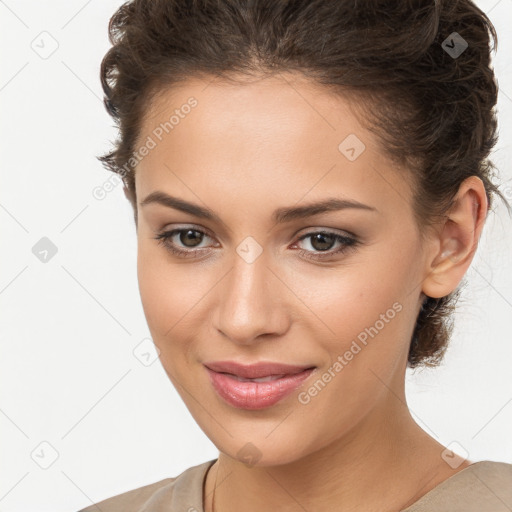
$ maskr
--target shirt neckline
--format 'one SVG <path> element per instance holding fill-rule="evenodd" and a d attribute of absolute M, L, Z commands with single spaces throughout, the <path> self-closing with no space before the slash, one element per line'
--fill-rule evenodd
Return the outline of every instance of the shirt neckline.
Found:
<path fill-rule="evenodd" d="M 488 461 L 476 461 L 468 466 L 445 479 L 415 501 L 406 508 L 401 510 L 400 512 L 413 512 L 414 508 L 421 504 L 425 501 L 429 499 L 435 494 L 441 491 L 443 488 L 452 483 L 463 475 L 470 473 L 475 467 Z M 205 493 L 206 481 L 206 477 L 209 470 L 218 459 L 216 458 L 205 462 L 198 467 L 202 466 L 202 470 L 197 476 L 196 484 L 199 488 L 200 503 L 196 504 L 199 505 L 198 512 L 204 512 L 204 502 L 206 497 Z M 188 485 L 184 487 L 190 488 Z"/>
<path fill-rule="evenodd" d="M 459 479 L 464 473 L 464 476 L 470 472 L 469 469 L 473 470 L 475 467 L 489 461 L 476 461 L 442 481 L 429 491 L 424 494 L 414 502 L 406 508 L 401 510 L 400 512 L 413 512 L 415 507 L 422 505 L 425 501 L 429 500 L 432 496 L 440 492 L 447 486 L 453 483 L 453 481 Z"/>

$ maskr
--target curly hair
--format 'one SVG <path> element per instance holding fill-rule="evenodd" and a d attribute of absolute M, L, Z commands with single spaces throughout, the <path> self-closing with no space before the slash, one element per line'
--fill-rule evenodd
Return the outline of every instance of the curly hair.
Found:
<path fill-rule="evenodd" d="M 411 172 L 414 214 L 421 233 L 446 215 L 462 182 L 472 174 L 483 180 L 490 210 L 493 195 L 499 195 L 510 211 L 510 205 L 493 181 L 496 169 L 488 157 L 497 140 L 497 121 L 494 108 L 497 101 L 498 87 L 490 62 L 491 52 L 497 48 L 497 34 L 489 18 L 469 0 L 405 0 L 398 2 L 370 0 L 133 0 L 122 4 L 109 21 L 109 38 L 112 46 L 103 58 L 100 72 L 106 109 L 115 121 L 119 134 L 112 150 L 98 158 L 107 169 L 122 176 L 126 196 L 132 204 L 136 224 L 137 210 L 133 155 L 144 115 L 154 95 L 192 77 L 207 76 L 237 81 L 232 77 L 271 76 L 283 71 L 297 72 L 337 94 L 353 97 L 367 126 L 375 134 L 383 153 Z M 441 362 L 453 328 L 452 313 L 461 287 L 442 298 L 425 297 L 417 318 L 409 349 L 408 366 L 436 366 Z M 447 50 L 455 48 L 454 40 L 459 43 L 458 55 Z"/>

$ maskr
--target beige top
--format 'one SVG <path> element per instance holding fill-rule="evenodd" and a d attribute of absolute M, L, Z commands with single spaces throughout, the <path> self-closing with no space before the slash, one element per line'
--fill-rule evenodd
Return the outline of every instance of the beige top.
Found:
<path fill-rule="evenodd" d="M 490 461 L 480 461 L 474 463 L 445 480 L 401 512 L 512 512 L 512 464 Z M 109 498 L 78 512 L 149 512 L 203 512 L 203 486 L 208 469 L 217 460 L 216 459 L 188 468 L 176 477 L 165 479 Z"/>

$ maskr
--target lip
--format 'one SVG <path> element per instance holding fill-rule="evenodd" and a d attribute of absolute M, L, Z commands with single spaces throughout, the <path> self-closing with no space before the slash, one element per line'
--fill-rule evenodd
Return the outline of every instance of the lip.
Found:
<path fill-rule="evenodd" d="M 305 366 L 294 366 L 277 363 L 259 363 L 251 365 L 242 365 L 232 362 L 217 362 L 205 364 L 213 387 L 219 396 L 227 403 L 237 408 L 251 410 L 263 409 L 272 406 L 289 395 L 306 380 L 315 371 L 317 367 Z M 239 376 L 243 378 L 261 378 L 274 375 L 282 375 L 282 377 L 263 382 L 238 381 L 235 376 Z M 218 372 L 212 367 L 219 368 Z"/>
<path fill-rule="evenodd" d="M 227 373 L 244 378 L 261 378 L 274 375 L 289 375 L 296 374 L 314 366 L 312 365 L 292 365 L 274 362 L 260 362 L 246 365 L 232 361 L 217 361 L 213 362 L 203 363 L 209 369 L 219 373 Z"/>

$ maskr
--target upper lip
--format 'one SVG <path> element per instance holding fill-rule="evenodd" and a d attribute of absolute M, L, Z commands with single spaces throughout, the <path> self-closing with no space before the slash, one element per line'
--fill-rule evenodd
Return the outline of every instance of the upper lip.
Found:
<path fill-rule="evenodd" d="M 261 378 L 274 375 L 287 375 L 299 373 L 314 366 L 310 365 L 304 365 L 302 366 L 286 364 L 274 362 L 260 362 L 247 365 L 241 364 L 234 361 L 216 361 L 214 362 L 203 363 L 206 367 L 214 371 L 222 373 L 229 373 L 244 378 Z"/>

